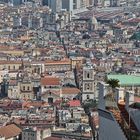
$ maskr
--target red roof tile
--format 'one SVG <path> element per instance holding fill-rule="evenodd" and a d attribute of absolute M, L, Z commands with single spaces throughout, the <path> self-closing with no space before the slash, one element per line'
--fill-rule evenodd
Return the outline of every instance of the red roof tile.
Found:
<path fill-rule="evenodd" d="M 67 87 L 69 88 L 62 88 L 62 94 L 79 94 L 81 91 L 77 88 L 71 88 Z"/>
<path fill-rule="evenodd" d="M 0 64 L 22 64 L 22 61 L 12 61 L 0 60 Z"/>
<path fill-rule="evenodd" d="M 57 61 L 53 60 L 46 60 L 46 65 L 55 65 L 60 64 L 58 65 L 63 64 L 71 64 L 71 63 L 70 59 L 65 58 L 65 59 Z"/>
<path fill-rule="evenodd" d="M 60 79 L 55 77 L 45 77 L 41 79 L 41 85 L 47 86 L 56 85 L 60 85 Z"/>
<path fill-rule="evenodd" d="M 68 101 L 70 102 L 68 103 L 70 107 L 77 107 L 81 106 L 80 101 L 78 100 L 70 100 L 72 101 Z"/>
<path fill-rule="evenodd" d="M 0 136 L 5 137 L 7 139 L 14 137 L 18 135 L 22 132 L 21 129 L 14 124 L 10 124 L 12 125 L 3 126 L 5 127 L 0 128 Z"/>
<path fill-rule="evenodd" d="M 30 108 L 32 106 L 36 107 L 40 107 L 48 105 L 48 103 L 47 102 L 39 101 L 28 101 L 26 102 L 27 101 L 23 102 L 22 107 L 25 108 Z"/>

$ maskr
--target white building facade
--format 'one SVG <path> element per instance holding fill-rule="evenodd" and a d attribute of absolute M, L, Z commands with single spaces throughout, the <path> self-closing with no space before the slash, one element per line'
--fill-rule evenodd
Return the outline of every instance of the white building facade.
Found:
<path fill-rule="evenodd" d="M 83 84 L 82 99 L 83 103 L 85 100 L 95 99 L 95 83 L 94 78 L 95 72 L 93 67 L 89 65 L 85 65 L 87 66 L 84 66 L 83 71 Z"/>

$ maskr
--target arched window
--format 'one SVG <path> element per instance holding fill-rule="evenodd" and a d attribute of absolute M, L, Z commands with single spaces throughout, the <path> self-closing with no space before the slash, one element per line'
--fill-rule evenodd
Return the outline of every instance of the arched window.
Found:
<path fill-rule="evenodd" d="M 89 94 L 88 96 L 87 94 L 87 100 L 91 99 L 90 98 Z"/>
<path fill-rule="evenodd" d="M 88 71 L 87 76 L 87 78 L 90 78 L 90 75 Z"/>
<path fill-rule="evenodd" d="M 29 92 L 30 89 L 29 85 L 27 89 L 28 89 Z"/>

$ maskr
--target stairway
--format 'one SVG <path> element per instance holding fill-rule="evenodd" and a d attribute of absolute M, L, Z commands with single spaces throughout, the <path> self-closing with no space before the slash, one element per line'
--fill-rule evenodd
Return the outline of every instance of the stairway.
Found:
<path fill-rule="evenodd" d="M 129 115 L 126 109 L 125 108 L 125 104 L 123 104 L 119 103 L 118 106 L 121 113 L 125 120 L 129 127 Z M 130 129 L 136 131 L 138 131 L 134 123 L 130 117 Z"/>

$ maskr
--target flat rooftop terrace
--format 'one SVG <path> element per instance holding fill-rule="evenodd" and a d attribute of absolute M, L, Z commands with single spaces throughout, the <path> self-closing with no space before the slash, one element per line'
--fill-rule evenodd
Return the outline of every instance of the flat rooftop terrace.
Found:
<path fill-rule="evenodd" d="M 139 86 L 140 84 L 140 76 L 134 75 L 119 74 L 118 74 L 111 74 L 107 75 L 107 78 L 110 79 L 118 79 L 119 80 L 119 84 L 123 86 L 128 85 L 133 86 L 131 85 Z"/>

